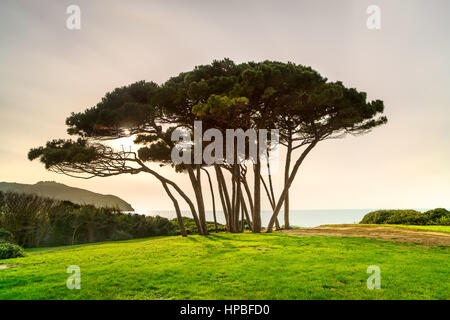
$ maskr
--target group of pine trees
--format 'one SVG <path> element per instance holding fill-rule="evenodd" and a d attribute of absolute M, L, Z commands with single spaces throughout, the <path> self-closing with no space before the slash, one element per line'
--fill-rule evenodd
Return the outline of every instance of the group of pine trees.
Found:
<path fill-rule="evenodd" d="M 216 221 L 216 208 L 220 204 L 228 232 L 242 232 L 245 224 L 255 233 L 262 232 L 261 209 L 262 196 L 267 196 L 273 212 L 266 229 L 270 233 L 274 227 L 279 227 L 278 218 L 280 211 L 284 209 L 284 227 L 289 229 L 289 190 L 305 158 L 321 141 L 340 138 L 348 134 L 356 135 L 365 133 L 387 121 L 386 117 L 382 116 L 384 106 L 381 100 L 367 101 L 366 93 L 345 86 L 340 82 L 329 81 L 312 68 L 297 64 L 268 61 L 237 64 L 227 58 L 183 72 L 161 84 L 142 81 L 118 88 L 109 93 L 96 105 L 80 113 L 72 113 L 66 120 L 68 131 L 75 139 L 58 139 L 50 141 L 44 146 L 29 150 L 29 160 L 40 159 L 48 170 L 76 177 L 107 177 L 122 174 L 148 173 L 159 182 L 173 204 L 182 235 L 187 235 L 181 214 L 180 201 L 185 202 L 190 209 L 199 234 L 207 235 L 205 192 L 212 192 L 214 217 Z M 171 154 L 175 144 L 170 137 L 176 128 L 182 128 L 193 136 L 194 121 L 202 121 L 202 130 L 217 129 L 225 135 L 225 129 L 279 130 L 279 142 L 286 152 L 283 174 L 285 183 L 276 191 L 270 173 L 263 177 L 259 152 L 256 159 L 250 159 L 245 150 L 241 155 L 237 149 L 234 157 L 247 161 L 229 163 L 225 157 L 219 163 L 177 164 L 172 161 Z M 147 163 L 172 166 L 178 173 L 187 175 L 192 187 L 191 191 L 183 190 L 176 181 L 163 176 Z M 129 150 L 116 150 L 104 142 L 134 135 L 136 144 L 141 146 L 137 152 Z M 271 151 L 269 147 L 261 153 L 267 156 Z"/>

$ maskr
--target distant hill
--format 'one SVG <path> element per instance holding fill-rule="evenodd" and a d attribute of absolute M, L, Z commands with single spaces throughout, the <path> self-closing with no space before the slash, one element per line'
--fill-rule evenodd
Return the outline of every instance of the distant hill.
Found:
<path fill-rule="evenodd" d="M 33 185 L 16 183 L 0 182 L 0 191 L 7 192 L 7 191 L 19 193 L 29 193 L 58 200 L 67 200 L 79 204 L 90 204 L 99 207 L 116 207 L 123 211 L 134 211 L 130 204 L 118 197 L 113 195 L 105 195 L 78 188 L 72 187 L 62 184 L 54 182 L 39 182 Z"/>

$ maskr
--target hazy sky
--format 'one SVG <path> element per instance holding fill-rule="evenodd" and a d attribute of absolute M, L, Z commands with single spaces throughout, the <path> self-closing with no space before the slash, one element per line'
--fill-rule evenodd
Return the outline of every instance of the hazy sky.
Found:
<path fill-rule="evenodd" d="M 389 123 L 367 135 L 322 143 L 307 158 L 291 190 L 291 209 L 360 208 L 413 208 L 450 207 L 450 2 L 446 0 L 370 1 L 359 0 L 321 1 L 213 1 L 121 1 L 1 0 L 0 10 L 0 181 L 32 183 L 42 180 L 52 180 L 102 193 L 110 193 L 122 197 L 140 211 L 172 209 L 171 202 L 155 179 L 148 174 L 81 180 L 47 172 L 39 162 L 28 162 L 27 155 L 29 148 L 44 144 L 48 139 L 66 137 L 65 119 L 72 111 L 79 112 L 96 104 L 107 91 L 140 80 L 151 80 L 160 83 L 176 74 L 227 56 L 237 62 L 270 60 L 289 61 L 311 66 L 331 80 L 341 80 L 347 85 L 368 93 L 369 98 L 384 100 Z M 72 31 L 66 28 L 66 9 L 71 3 L 81 7 L 82 30 Z M 371 3 L 381 7 L 381 30 L 368 30 L 366 9 Z M 170 169 L 157 169 L 169 176 L 181 180 L 183 188 L 190 191 L 188 177 L 174 174 Z M 281 172 L 274 178 L 278 187 L 282 180 Z"/>

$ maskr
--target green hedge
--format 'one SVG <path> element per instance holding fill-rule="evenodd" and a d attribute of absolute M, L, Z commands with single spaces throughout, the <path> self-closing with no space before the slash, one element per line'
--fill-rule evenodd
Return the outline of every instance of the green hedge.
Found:
<path fill-rule="evenodd" d="M 65 201 L 58 201 L 29 194 L 5 193 L 0 192 L 0 228 L 6 229 L 0 232 L 0 238 L 8 242 L 12 242 L 26 248 L 31 247 L 38 247 L 66 245 L 115 240 L 122 240 L 175 234 L 177 228 L 166 218 L 157 216 L 153 217 L 136 214 L 125 214 L 114 208 L 99 208 L 89 205 L 80 205 Z"/>
<path fill-rule="evenodd" d="M 443 208 L 439 208 L 431 210 L 425 212 L 421 212 L 414 210 L 380 210 L 371 212 L 367 214 L 363 218 L 360 223 L 363 224 L 393 224 L 416 225 L 450 225 L 450 211 Z"/>
<path fill-rule="evenodd" d="M 12 239 L 12 233 L 4 229 L 0 228 L 0 241 L 10 242 Z"/>
<path fill-rule="evenodd" d="M 24 255 L 23 249 L 20 246 L 10 243 L 0 240 L 0 260 L 5 259 L 7 259 L 19 257 L 23 257 Z"/>
<path fill-rule="evenodd" d="M 198 232 L 194 219 L 186 217 L 183 217 L 183 222 L 186 230 L 188 234 L 197 234 Z M 208 232 L 211 233 L 215 232 L 215 226 L 214 222 L 206 222 L 207 228 L 208 228 Z M 178 222 L 177 218 L 175 218 L 171 220 L 172 225 L 173 224 L 176 229 L 176 234 L 180 234 L 180 231 Z M 225 231 L 226 231 L 226 226 L 218 223 L 217 226 L 218 232 Z"/>

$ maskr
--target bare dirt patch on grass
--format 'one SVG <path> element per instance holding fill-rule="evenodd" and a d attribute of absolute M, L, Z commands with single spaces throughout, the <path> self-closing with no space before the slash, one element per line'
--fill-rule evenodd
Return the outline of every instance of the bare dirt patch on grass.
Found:
<path fill-rule="evenodd" d="M 11 268 L 16 267 L 15 265 L 0 264 L 0 270 Z"/>
<path fill-rule="evenodd" d="M 413 230 L 379 226 L 340 225 L 341 226 L 323 226 L 312 228 L 303 228 L 283 231 L 283 233 L 301 236 L 319 236 L 342 237 L 360 237 L 403 242 L 407 242 L 430 246 L 450 246 L 450 234 L 446 233 L 425 231 Z"/>

